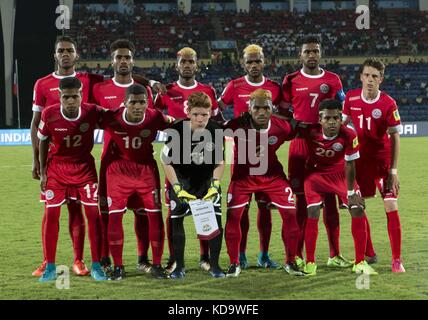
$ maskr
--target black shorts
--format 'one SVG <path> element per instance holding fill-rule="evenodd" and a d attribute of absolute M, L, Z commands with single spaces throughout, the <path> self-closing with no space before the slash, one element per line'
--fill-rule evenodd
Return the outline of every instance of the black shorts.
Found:
<path fill-rule="evenodd" d="M 190 215 L 192 214 L 189 205 L 179 200 L 175 192 L 172 187 L 168 191 L 170 200 L 171 218 L 179 218 Z M 192 188 L 190 184 L 188 179 L 179 179 L 179 182 L 183 185 L 183 189 L 189 193 L 196 196 L 198 199 L 202 199 L 207 192 L 211 184 L 211 180 L 206 180 L 196 188 Z M 216 215 L 221 215 L 221 188 L 219 194 L 213 202 L 214 208 Z"/>

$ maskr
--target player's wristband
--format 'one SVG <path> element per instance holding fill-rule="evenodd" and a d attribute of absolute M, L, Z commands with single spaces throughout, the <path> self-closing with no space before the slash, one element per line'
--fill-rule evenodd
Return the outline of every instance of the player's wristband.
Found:
<path fill-rule="evenodd" d="M 347 193 L 348 197 L 354 195 L 355 194 L 355 190 L 348 190 Z"/>
<path fill-rule="evenodd" d="M 390 174 L 397 175 L 398 173 L 398 169 L 390 169 Z"/>

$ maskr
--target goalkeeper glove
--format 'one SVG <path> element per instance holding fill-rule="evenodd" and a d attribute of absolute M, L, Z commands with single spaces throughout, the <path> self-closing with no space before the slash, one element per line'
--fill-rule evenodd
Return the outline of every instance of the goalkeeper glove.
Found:
<path fill-rule="evenodd" d="M 216 179 L 213 179 L 211 182 L 210 188 L 208 190 L 206 194 L 203 198 L 203 200 L 212 201 L 214 201 L 217 196 L 219 195 L 220 187 L 220 181 Z"/>
<path fill-rule="evenodd" d="M 175 192 L 180 201 L 187 203 L 191 200 L 196 200 L 197 198 L 193 195 L 184 190 L 181 184 L 179 183 L 177 183 L 173 185 L 173 189 Z"/>

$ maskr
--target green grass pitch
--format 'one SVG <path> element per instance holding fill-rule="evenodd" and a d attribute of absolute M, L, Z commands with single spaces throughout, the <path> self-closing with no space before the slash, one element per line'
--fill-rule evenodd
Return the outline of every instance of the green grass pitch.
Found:
<path fill-rule="evenodd" d="M 325 265 L 328 255 L 328 246 L 324 225 L 320 222 L 317 256 L 319 268 L 317 277 L 307 278 L 291 277 L 282 270 L 264 270 L 255 267 L 258 250 L 258 239 L 255 204 L 251 204 L 250 219 L 250 231 L 247 252 L 251 268 L 242 272 L 238 279 L 213 279 L 206 273 L 198 269 L 199 247 L 191 217 L 186 219 L 186 277 L 184 281 L 156 280 L 146 274 L 142 275 L 135 272 L 136 256 L 136 242 L 133 227 L 133 212 L 128 212 L 124 218 L 125 233 L 124 261 L 128 277 L 120 282 L 95 282 L 89 277 L 70 276 L 70 289 L 57 289 L 54 283 L 40 283 L 30 274 L 42 260 L 41 235 L 42 206 L 38 201 L 40 184 L 31 178 L 31 147 L 0 147 L 0 237 L 1 242 L 0 251 L 2 270 L 0 274 L 1 299 L 192 299 L 385 299 L 428 299 L 428 219 L 426 205 L 428 171 L 426 161 L 428 154 L 428 138 L 402 138 L 399 171 L 401 190 L 399 205 L 402 223 L 403 245 L 403 259 L 407 272 L 403 274 L 392 274 L 390 268 L 391 255 L 386 225 L 386 219 L 381 200 L 377 198 L 367 200 L 367 213 L 371 223 L 372 235 L 379 262 L 374 267 L 381 275 L 370 278 L 369 289 L 357 289 L 356 282 L 357 276 L 351 273 L 350 269 L 330 270 Z M 68 213 L 63 206 L 57 258 L 57 265 L 71 266 L 73 257 L 70 237 L 68 233 Z M 341 209 L 341 251 L 348 258 L 352 259 L 354 254 L 348 212 Z M 270 251 L 275 260 L 283 262 L 283 247 L 281 239 L 279 214 L 273 210 L 273 227 Z M 229 265 L 224 241 L 220 262 L 224 269 Z M 288 143 L 278 151 L 286 169 Z M 229 180 L 229 171 L 227 167 L 222 185 L 225 195 Z M 90 250 L 86 240 L 85 249 L 86 262 L 90 262 Z M 100 148 L 99 144 L 94 150 L 94 157 L 99 160 Z M 164 263 L 169 255 L 165 243 Z M 226 215 L 223 210 L 223 227 Z M 167 213 L 164 207 L 163 216 Z M 159 152 L 159 144 L 155 149 Z"/>

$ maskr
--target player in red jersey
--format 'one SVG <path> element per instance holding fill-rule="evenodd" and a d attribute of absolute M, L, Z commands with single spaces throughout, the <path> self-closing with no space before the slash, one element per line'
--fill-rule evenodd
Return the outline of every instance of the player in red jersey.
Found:
<path fill-rule="evenodd" d="M 323 69 L 319 65 L 321 57 L 321 47 L 319 37 L 307 36 L 301 42 L 300 59 L 303 65 L 302 69 L 293 73 L 286 75 L 283 81 L 283 103 L 279 111 L 284 115 L 289 115 L 290 110 L 294 119 L 307 124 L 318 124 L 318 110 L 319 103 L 325 99 L 335 98 L 342 102 L 344 97 L 341 81 L 338 75 Z M 298 246 L 298 256 L 297 262 L 300 267 L 303 267 L 302 253 L 304 241 L 304 233 L 307 217 L 304 190 L 304 170 L 306 161 L 308 157 L 308 148 L 304 138 L 299 136 L 290 143 L 289 151 L 288 168 L 289 177 L 293 190 L 296 195 L 297 218 L 301 233 Z M 334 195 L 329 195 L 324 199 L 323 218 L 327 232 L 330 249 L 330 256 L 326 265 L 336 267 L 348 267 L 353 265 L 340 254 L 339 237 L 339 213 Z"/>
<path fill-rule="evenodd" d="M 360 77 L 362 84 L 362 88 L 349 91 L 346 96 L 343 113 L 346 122 L 351 121 L 356 129 L 361 145 L 360 149 L 361 157 L 356 163 L 357 179 L 363 197 L 372 197 L 376 195 L 376 185 L 382 196 L 387 217 L 387 224 L 392 252 L 392 272 L 405 272 L 401 259 L 401 225 L 398 210 L 397 200 L 399 191 L 399 181 L 397 172 L 399 149 L 399 127 L 401 123 L 397 105 L 394 99 L 378 89 L 384 78 L 385 65 L 380 60 L 369 58 L 363 64 L 360 71 Z M 366 255 L 370 256 L 368 260 L 376 261 L 376 256 L 369 235 Z"/>
<path fill-rule="evenodd" d="M 352 218 L 352 232 L 355 250 L 355 259 L 353 272 L 374 275 L 378 274 L 365 262 L 365 250 L 367 239 L 367 232 L 365 220 L 364 201 L 361 197 L 358 186 L 355 181 L 355 162 L 359 157 L 359 145 L 356 132 L 352 129 L 342 125 L 341 102 L 333 99 L 324 99 L 319 106 L 319 121 L 320 125 L 312 127 L 309 131 L 305 130 L 303 134 L 308 144 L 309 152 L 309 157 L 306 167 L 304 184 L 308 217 L 305 232 L 306 263 L 304 269 L 305 275 L 312 276 L 316 275 L 317 267 L 315 260 L 315 251 L 318 234 L 318 223 L 321 206 L 326 196 L 330 194 L 337 195 L 348 208 Z"/>
<path fill-rule="evenodd" d="M 279 106 L 281 99 L 281 88 L 278 83 L 267 78 L 263 74 L 264 64 L 265 66 L 263 50 L 260 46 L 252 44 L 246 47 L 243 51 L 243 65 L 246 75 L 242 77 L 230 81 L 227 85 L 219 99 L 219 106 L 223 109 L 229 105 L 233 105 L 234 117 L 237 118 L 244 112 L 248 111 L 250 94 L 258 88 L 270 91 L 272 95 L 272 100 L 275 107 Z M 258 207 L 257 223 L 260 240 L 260 250 L 258 258 L 258 263 L 259 267 L 276 268 L 280 265 L 272 260 L 269 256 L 268 252 L 272 226 L 271 214 L 270 210 L 266 205 L 266 199 L 260 198 L 256 194 L 256 199 Z M 241 268 L 245 269 L 249 266 L 246 255 L 246 247 L 249 228 L 249 204 L 243 212 L 241 224 L 242 234 L 242 239 L 240 245 L 240 262 Z M 233 166 L 231 168 L 233 172 Z"/>
<path fill-rule="evenodd" d="M 126 89 L 135 83 L 132 72 L 134 65 L 135 45 L 127 39 L 119 39 L 110 44 L 111 62 L 114 72 L 114 77 L 101 83 L 96 84 L 93 89 L 95 102 L 105 109 L 112 110 L 118 109 L 125 100 Z M 107 273 L 111 270 L 111 263 L 108 245 L 108 218 L 109 220 L 107 200 L 106 169 L 108 165 L 115 157 L 114 148 L 110 144 L 111 138 L 109 132 L 105 130 L 103 149 L 101 160 L 99 186 L 99 194 L 101 213 L 101 218 L 103 229 L 103 235 L 101 259 L 101 263 Z M 135 210 L 134 228 L 137 240 L 138 259 L 137 266 L 137 271 L 144 272 L 150 272 L 151 265 L 148 259 L 149 239 L 148 220 L 147 216 L 139 213 Z M 148 107 L 153 109 L 153 103 L 152 92 L 149 86 L 145 86 L 148 93 Z M 134 205 L 138 207 L 138 203 Z"/>
<path fill-rule="evenodd" d="M 33 150 L 33 164 L 32 175 L 34 179 L 40 179 L 39 147 L 39 142 L 37 136 L 37 132 L 41 117 L 41 113 L 45 107 L 55 104 L 60 103 L 59 90 L 59 83 L 61 79 L 68 77 L 76 77 L 83 83 L 82 94 L 82 102 L 92 102 L 92 85 L 103 80 L 102 76 L 92 74 L 75 72 L 76 62 L 80 56 L 77 53 L 76 43 L 71 37 L 63 36 L 57 39 L 55 43 L 55 52 L 54 57 L 58 67 L 55 72 L 37 80 L 34 87 L 33 100 L 33 116 L 31 124 L 31 138 Z M 87 275 L 89 272 L 83 262 L 83 256 L 85 233 L 85 224 L 81 206 L 74 201 L 67 203 L 69 214 L 69 230 L 73 245 L 75 262 L 73 266 L 73 271 L 78 275 Z M 46 263 L 45 244 L 43 243 L 46 217 L 44 216 L 42 222 L 42 237 L 44 260 L 42 264 L 33 272 L 33 276 L 41 276 L 45 269 Z M 44 196 L 42 191 L 41 201 L 44 202 Z"/>
<path fill-rule="evenodd" d="M 240 118 L 234 119 L 226 123 L 224 127 L 236 130 L 231 134 L 235 139 L 234 168 L 228 191 L 227 202 L 227 219 L 225 231 L 225 237 L 230 263 L 226 276 L 231 277 L 237 277 L 241 271 L 239 260 L 239 249 L 241 238 L 241 217 L 250 200 L 253 193 L 262 195 L 269 206 L 276 206 L 283 220 L 282 231 L 282 237 L 286 251 L 285 264 L 285 269 L 289 274 L 302 275 L 295 262 L 296 247 L 299 231 L 296 220 L 295 207 L 293 193 L 282 167 L 277 157 L 276 152 L 285 141 L 293 138 L 295 134 L 289 122 L 272 115 L 273 106 L 271 92 L 263 89 L 258 89 L 250 95 L 250 104 L 249 108 L 250 118 L 249 125 L 242 126 Z"/>
<path fill-rule="evenodd" d="M 46 198 L 45 230 L 43 234 L 47 264 L 45 271 L 39 280 L 40 282 L 55 280 L 56 276 L 55 260 L 59 229 L 59 222 L 61 207 L 66 201 L 76 201 L 83 204 L 88 222 L 89 235 L 92 258 L 92 267 L 91 276 L 97 280 L 107 280 L 99 262 L 99 250 L 101 239 L 101 228 L 99 216 L 97 193 L 98 189 L 97 176 L 94 159 L 91 154 L 93 143 L 94 130 L 98 122 L 98 118 L 101 111 L 96 105 L 82 103 L 82 82 L 76 77 L 68 77 L 61 80 L 59 85 L 60 91 L 60 104 L 55 104 L 43 110 L 38 132 L 38 137 L 40 141 L 40 173 L 41 189 L 45 192 Z"/>
<path fill-rule="evenodd" d="M 197 55 L 196 51 L 186 46 L 177 52 L 177 63 L 176 67 L 179 77 L 177 81 L 167 85 L 167 92 L 164 94 L 157 94 L 155 101 L 155 107 L 161 110 L 166 110 L 168 114 L 176 119 L 183 119 L 187 118 L 187 111 L 188 97 L 195 92 L 204 92 L 209 96 L 212 104 L 211 110 L 211 116 L 217 116 L 219 112 L 215 89 L 208 85 L 203 84 L 195 80 L 196 75 L 198 71 L 197 59 Z M 171 273 L 175 267 L 173 252 L 172 238 L 171 217 L 171 211 L 169 207 L 169 192 L 171 185 L 167 179 L 165 179 L 165 192 L 166 204 L 168 207 L 168 217 L 166 221 L 168 241 L 168 245 L 170 256 L 166 270 Z M 200 259 L 199 266 L 206 271 L 210 271 L 209 242 L 205 240 L 200 240 Z"/>
<path fill-rule="evenodd" d="M 109 211 L 108 238 L 110 251 L 113 257 L 115 267 L 110 279 L 115 280 L 120 280 L 126 275 L 122 259 L 124 238 L 122 222 L 123 216 L 129 206 L 132 209 L 138 209 L 149 217 L 149 237 L 151 244 L 153 256 L 153 264 L 151 268 L 152 275 L 157 278 L 168 278 L 161 264 L 164 241 L 164 227 L 162 217 L 159 174 L 156 162 L 153 156 L 153 149 L 152 142 L 156 139 L 157 131 L 167 128 L 171 120 L 157 110 L 147 108 L 148 101 L 147 90 L 139 84 L 135 84 L 126 89 L 125 105 L 114 111 L 107 111 L 100 125 L 109 133 L 117 148 L 119 157 L 115 158 L 109 163 L 106 171 L 107 193 L 107 199 Z M 134 203 L 143 204 L 141 208 L 132 208 Z M 137 197 L 137 202 L 129 202 Z"/>

